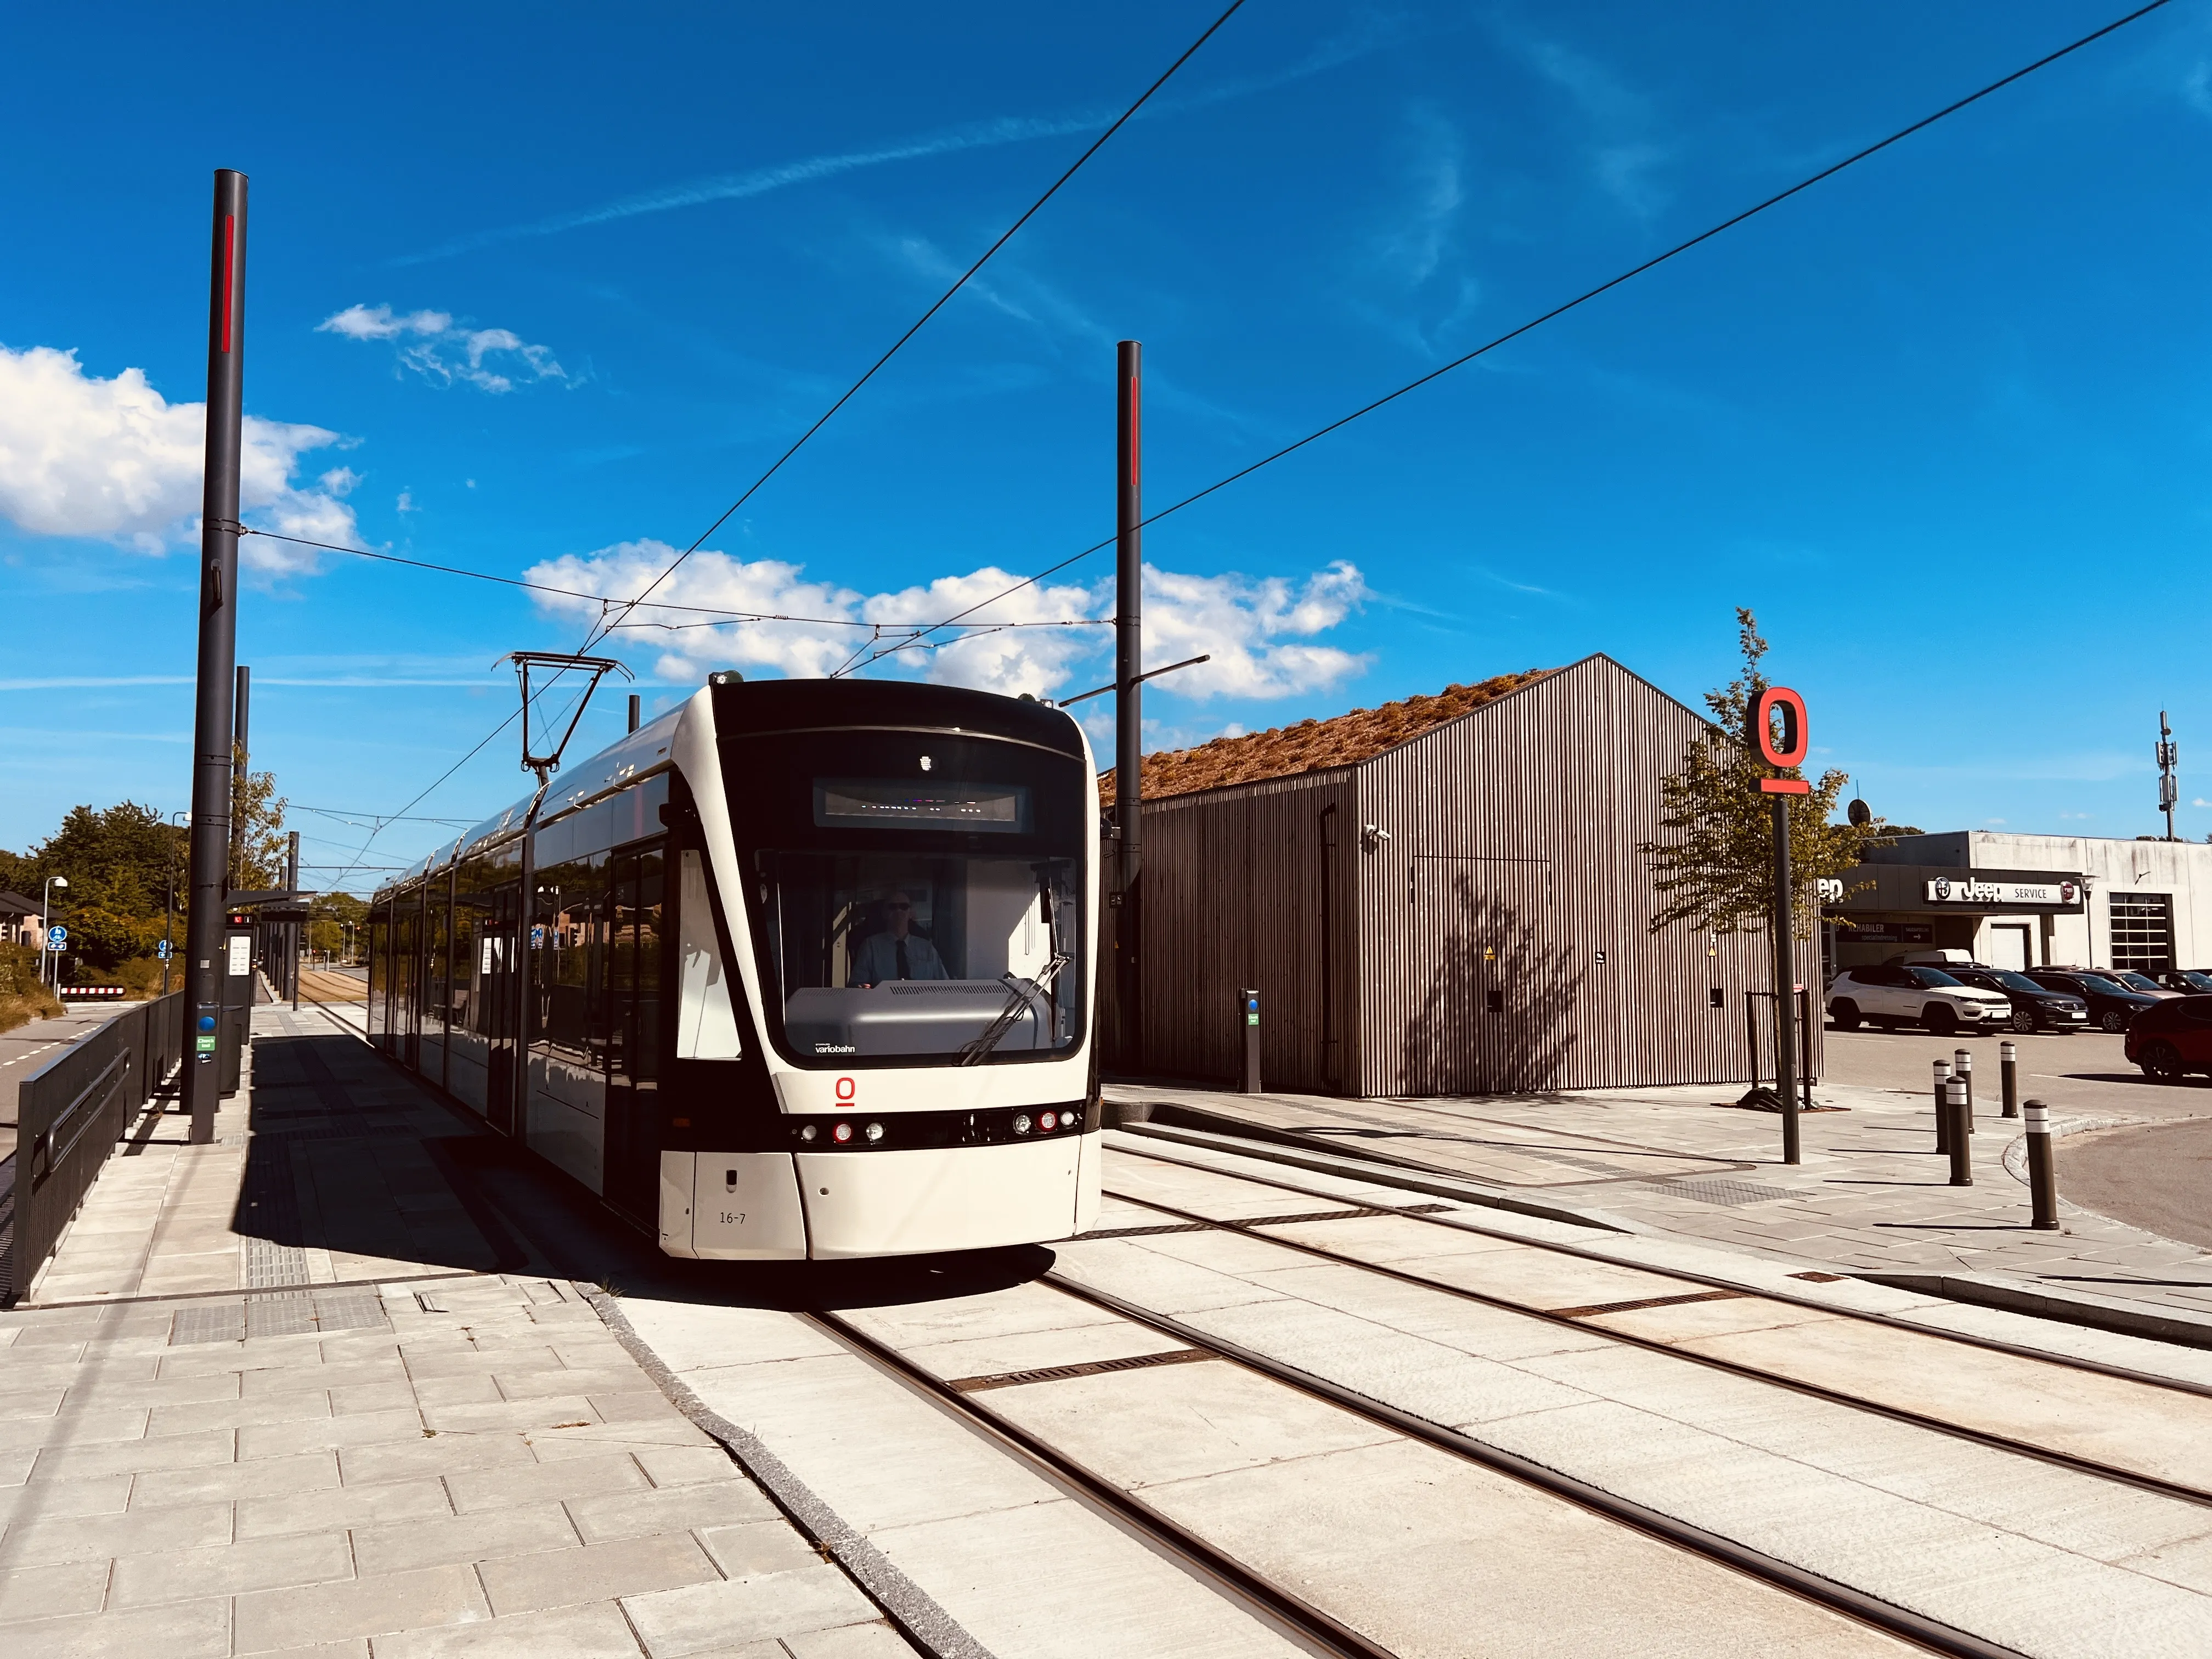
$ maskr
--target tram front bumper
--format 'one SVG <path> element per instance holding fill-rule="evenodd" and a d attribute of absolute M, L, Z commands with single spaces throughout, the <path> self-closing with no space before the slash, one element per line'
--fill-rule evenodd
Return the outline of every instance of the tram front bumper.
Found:
<path fill-rule="evenodd" d="M 1066 1238 L 1097 1214 L 1103 1135 L 1096 1133 L 1028 1143 L 976 1147 L 797 1154 L 795 1163 L 811 1258 L 844 1259 L 988 1248 Z"/>

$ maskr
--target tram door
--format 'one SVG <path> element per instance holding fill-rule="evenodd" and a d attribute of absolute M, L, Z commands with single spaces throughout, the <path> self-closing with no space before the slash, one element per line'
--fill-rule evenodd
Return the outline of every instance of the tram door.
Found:
<path fill-rule="evenodd" d="M 608 1077 L 605 1113 L 605 1196 L 616 1208 L 647 1226 L 657 1225 L 659 1165 L 662 1139 L 659 1085 L 662 1031 L 663 945 L 666 936 L 665 842 L 617 850 L 610 860 L 607 1046 Z"/>
<path fill-rule="evenodd" d="M 492 1128 L 508 1136 L 516 1133 L 517 1059 L 522 1011 L 519 992 L 519 883 L 509 882 L 487 893 L 478 941 L 480 985 L 486 1012 L 484 1029 L 488 1037 L 486 1121 Z"/>

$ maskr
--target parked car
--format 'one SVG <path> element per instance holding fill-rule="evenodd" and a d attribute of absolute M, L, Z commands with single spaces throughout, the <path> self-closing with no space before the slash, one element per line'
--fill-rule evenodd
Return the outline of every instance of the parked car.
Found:
<path fill-rule="evenodd" d="M 2212 1075 L 2212 994 L 2176 996 L 2138 1014 L 2129 1025 L 2125 1042 L 2126 1059 L 2142 1067 L 2148 1079 L 2177 1082 L 2191 1072 Z"/>
<path fill-rule="evenodd" d="M 1964 985 L 1996 991 L 2007 996 L 2011 1005 L 2010 1028 L 2020 1034 L 2039 1030 L 2068 1032 L 2087 1028 L 2090 1015 L 2086 1000 L 2075 994 L 2049 989 L 2021 973 L 1978 963 L 1951 965 L 1943 969 Z"/>
<path fill-rule="evenodd" d="M 2070 967 L 2029 969 L 2025 976 L 2050 989 L 2079 996 L 2086 1001 L 2091 1019 L 2107 1032 L 2127 1030 L 2130 1022 L 2144 1010 L 2157 1006 L 2164 1000 L 2124 985 L 2106 971 Z"/>
<path fill-rule="evenodd" d="M 2185 994 L 2212 994 L 2212 971 L 2179 969 L 2169 969 L 2154 977 L 2164 988 Z"/>
<path fill-rule="evenodd" d="M 1863 1020 L 1886 1030 L 1915 1023 L 1938 1035 L 1948 1035 L 1963 1027 L 1996 1029 L 2010 1023 L 2014 1006 L 2004 993 L 1965 985 L 1946 970 L 1923 966 L 1893 963 L 1849 968 L 1838 975 L 1828 988 L 1828 1012 L 1840 1030 L 1855 1030 Z"/>
<path fill-rule="evenodd" d="M 2141 971 L 2109 969 L 2096 971 L 2130 989 L 2162 1000 L 2185 993 L 2164 987 L 2154 978 Z"/>

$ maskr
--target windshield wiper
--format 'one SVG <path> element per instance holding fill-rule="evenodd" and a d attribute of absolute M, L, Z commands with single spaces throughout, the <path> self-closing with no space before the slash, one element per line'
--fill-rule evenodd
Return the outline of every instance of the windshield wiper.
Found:
<path fill-rule="evenodd" d="M 989 1055 L 1014 1026 L 1022 1015 L 1033 1008 L 1033 999 L 1048 993 L 1059 973 L 1071 958 L 1055 952 L 1035 978 L 1019 981 L 1009 971 L 1000 976 L 1010 988 L 1009 1000 L 985 1030 L 959 1050 L 956 1064 L 965 1066 L 978 1064 Z"/>

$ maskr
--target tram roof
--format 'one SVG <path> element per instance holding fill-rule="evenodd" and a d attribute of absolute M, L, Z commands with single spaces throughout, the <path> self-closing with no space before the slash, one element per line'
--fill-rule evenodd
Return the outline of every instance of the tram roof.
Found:
<path fill-rule="evenodd" d="M 714 696 L 718 728 L 767 730 L 814 726 L 926 726 L 1018 738 L 1080 756 L 1084 741 L 1072 715 L 1048 704 L 962 688 L 899 681 L 772 679 L 710 686 L 700 694 Z M 688 698 L 676 708 L 576 764 L 547 794 L 538 823 L 548 823 L 664 766 Z M 526 795 L 450 842 L 441 844 L 379 888 L 402 887 L 477 850 L 518 835 L 532 799 Z M 741 710 L 742 720 L 719 718 Z"/>

